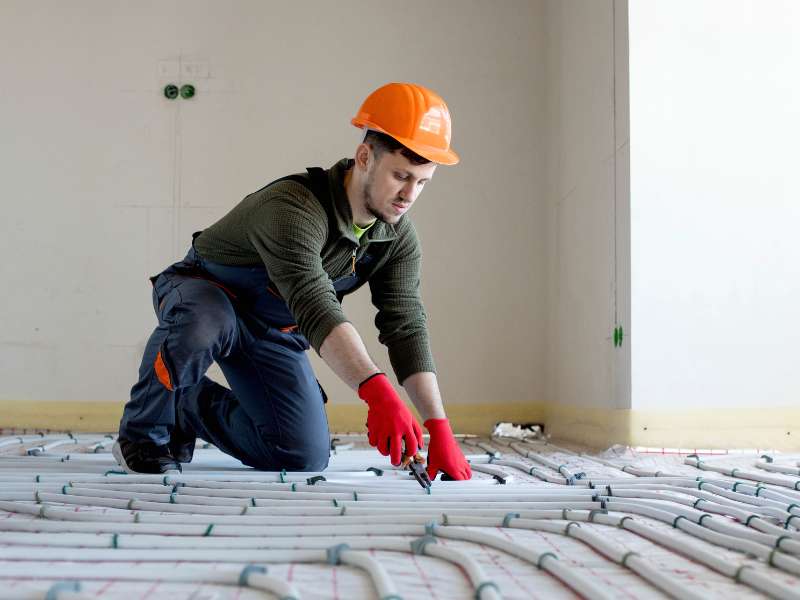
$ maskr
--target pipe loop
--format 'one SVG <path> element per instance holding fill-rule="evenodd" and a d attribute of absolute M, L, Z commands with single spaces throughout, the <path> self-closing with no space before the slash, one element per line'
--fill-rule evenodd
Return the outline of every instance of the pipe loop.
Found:
<path fill-rule="evenodd" d="M 350 546 L 347 544 L 343 543 L 327 548 L 326 551 L 326 559 L 328 564 L 333 565 L 339 565 L 341 562 L 341 552 L 349 550 Z"/>
<path fill-rule="evenodd" d="M 779 552 L 780 551 L 776 548 L 770 552 L 766 561 L 768 565 L 772 567 L 776 567 L 776 566 L 773 562 L 774 557 L 777 552 Z"/>
<path fill-rule="evenodd" d="M 241 587 L 250 587 L 248 582 L 249 576 L 253 573 L 258 573 L 264 575 L 267 573 L 267 568 L 263 566 L 250 564 L 244 567 L 240 573 L 238 580 L 237 585 Z"/>
<path fill-rule="evenodd" d="M 428 544 L 432 543 L 436 544 L 437 540 L 433 536 L 429 535 L 426 535 L 411 542 L 410 545 L 413 554 L 417 555 L 421 555 L 425 553 L 425 548 Z"/>
<path fill-rule="evenodd" d="M 511 525 L 510 524 L 511 519 L 516 518 L 520 518 L 520 513 L 510 512 L 504 516 L 502 524 L 502 527 L 507 528 Z"/>
<path fill-rule="evenodd" d="M 484 589 L 489 587 L 494 588 L 498 595 L 500 595 L 500 590 L 496 583 L 492 581 L 484 581 L 479 584 L 475 590 L 474 600 L 481 600 L 481 594 Z"/>
<path fill-rule="evenodd" d="M 558 557 L 553 553 L 549 552 L 545 552 L 540 555 L 537 561 L 536 565 L 538 569 L 542 569 L 542 562 L 546 557 L 550 557 L 554 559 L 558 560 Z"/>
<path fill-rule="evenodd" d="M 81 591 L 81 587 L 80 582 L 70 581 L 58 582 L 52 585 L 47 591 L 44 597 L 44 600 L 57 600 L 60 591 L 77 593 Z"/>
<path fill-rule="evenodd" d="M 574 521 L 570 521 L 566 526 L 564 531 L 565 535 L 569 536 L 570 527 L 574 525 L 580 528 L 580 524 Z"/>
<path fill-rule="evenodd" d="M 736 571 L 733 578 L 736 583 L 741 583 L 740 577 L 743 570 L 748 569 L 752 569 L 752 567 L 748 565 L 741 565 Z"/>
<path fill-rule="evenodd" d="M 608 514 L 608 511 L 605 509 L 593 509 L 589 511 L 588 517 L 587 517 L 589 522 L 593 522 L 595 515 L 600 514 Z"/>

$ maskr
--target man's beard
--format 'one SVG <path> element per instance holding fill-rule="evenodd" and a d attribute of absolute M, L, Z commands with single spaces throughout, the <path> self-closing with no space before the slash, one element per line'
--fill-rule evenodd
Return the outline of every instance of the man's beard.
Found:
<path fill-rule="evenodd" d="M 363 192 L 365 207 L 370 214 L 378 220 L 384 223 L 392 224 L 391 218 L 386 216 L 380 212 L 378 210 L 374 205 L 374 200 L 371 192 L 374 182 L 374 170 L 367 174 L 367 181 L 364 183 Z M 395 224 L 399 218 L 394 220 Z"/>

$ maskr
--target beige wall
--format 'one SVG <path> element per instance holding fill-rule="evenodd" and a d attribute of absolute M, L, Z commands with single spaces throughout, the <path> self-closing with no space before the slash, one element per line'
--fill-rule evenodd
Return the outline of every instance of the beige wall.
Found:
<path fill-rule="evenodd" d="M 0 163 L 3 173 L 3 217 L 0 221 L 0 277 L 4 290 L 0 303 L 0 400 L 123 402 L 134 380 L 143 346 L 155 322 L 146 277 L 183 255 L 191 232 L 212 223 L 244 196 L 274 178 L 317 164 L 327 166 L 354 149 L 358 133 L 348 122 L 365 94 L 389 80 L 411 80 L 431 86 L 448 100 L 454 119 L 453 145 L 463 158 L 459 166 L 440 169 L 412 212 L 425 248 L 423 289 L 446 403 L 532 403 L 544 399 L 545 343 L 545 232 L 548 220 L 543 197 L 544 115 L 543 4 L 529 1 L 345 2 L 142 2 L 9 0 L 0 4 Z M 346 301 L 345 307 L 382 367 L 390 367 L 384 351 L 374 341 L 373 314 L 366 292 Z M 193 82 L 199 90 L 194 100 L 169 102 L 160 95 L 163 85 L 170 82 Z M 336 403 L 359 403 L 317 360 L 320 378 Z M 179 75 L 197 62 L 209 74 Z"/>
<path fill-rule="evenodd" d="M 603 446 L 614 442 L 691 447 L 796 447 L 785 424 L 797 422 L 796 411 L 713 410 L 667 401 L 660 366 L 649 379 L 662 396 L 646 395 L 631 406 L 631 346 L 652 354 L 661 346 L 631 332 L 631 259 L 628 10 L 627 0 L 381 2 L 136 2 L 0 2 L 0 166 L 3 180 L 0 279 L 0 424 L 94 429 L 113 428 L 136 372 L 143 346 L 154 323 L 146 277 L 183 255 L 191 232 L 209 225 L 248 193 L 274 178 L 315 164 L 326 166 L 353 151 L 359 133 L 347 122 L 365 94 L 388 80 L 412 80 L 432 86 L 448 100 L 455 120 L 453 143 L 463 160 L 457 167 L 440 169 L 412 212 L 425 248 L 423 288 L 445 401 L 459 431 L 486 433 L 495 420 L 543 420 L 556 436 Z M 334 429 L 363 429 L 362 403 L 314 357 L 321 379 L 333 400 L 328 409 Z M 381 366 L 389 368 L 385 351 L 376 343 L 367 290 L 347 299 L 345 307 Z M 168 82 L 197 84 L 198 96 L 193 101 L 167 102 L 160 93 Z M 612 344 L 614 327 L 625 329 L 622 347 Z M 716 394 L 718 407 L 731 396 Z"/>
<path fill-rule="evenodd" d="M 546 152 L 544 187 L 546 209 L 548 306 L 547 312 L 546 395 L 556 408 L 581 407 L 600 409 L 629 409 L 627 342 L 616 348 L 613 343 L 613 328 L 622 324 L 624 334 L 629 306 L 626 283 L 628 275 L 627 193 L 628 179 L 627 75 L 627 1 L 552 0 L 545 3 L 546 72 L 544 83 L 546 91 Z"/>
<path fill-rule="evenodd" d="M 800 3 L 790 0 L 706 0 L 700 3 L 678 0 L 667 3 L 633 3 L 631 9 L 632 194 L 633 320 L 637 333 L 633 356 L 633 409 L 656 410 L 667 405 L 679 410 L 694 407 L 760 409 L 779 418 L 781 408 L 800 408 L 800 383 L 797 366 L 800 326 L 797 312 L 800 301 L 800 191 L 797 144 L 800 133 L 800 49 Z M 800 421 L 782 424 L 781 437 L 796 435 Z"/>
<path fill-rule="evenodd" d="M 798 8 L 790 2 L 769 5 L 741 0 L 732 14 L 729 2 L 637 2 L 628 10 L 627 0 L 552 0 L 545 2 L 546 159 L 544 189 L 547 218 L 547 329 L 545 422 L 553 436 L 603 447 L 615 443 L 676 448 L 797 448 L 795 425 L 799 420 L 791 349 L 796 348 L 796 278 L 790 276 L 798 246 L 792 227 L 797 220 L 796 180 L 790 167 L 798 102 L 792 102 L 791 67 L 794 55 L 786 32 L 797 22 Z M 613 345 L 614 327 L 623 327 L 623 345 Z M 764 42 L 756 47 L 743 43 L 743 32 Z M 746 118 L 768 107 L 765 118 Z M 631 256 L 637 277 L 631 286 Z M 742 80 L 759 85 L 742 88 Z"/>

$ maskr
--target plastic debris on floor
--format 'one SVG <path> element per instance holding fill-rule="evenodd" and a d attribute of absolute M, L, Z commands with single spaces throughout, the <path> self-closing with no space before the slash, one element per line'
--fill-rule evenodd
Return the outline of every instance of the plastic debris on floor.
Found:
<path fill-rule="evenodd" d="M 500 427 L 495 436 L 459 438 L 475 474 L 469 482 L 435 480 L 429 492 L 366 444 L 363 436 L 336 435 L 329 468 L 321 473 L 255 471 L 200 441 L 193 460 L 179 475 L 124 474 L 111 457 L 112 436 L 26 433 L 0 436 L 0 598 L 62 600 L 84 598 L 169 598 L 175 600 L 277 598 L 285 599 L 424 598 L 438 599 L 625 598 L 800 598 L 800 467 L 797 456 L 774 453 L 729 453 L 616 447 L 594 454 L 549 443 L 533 432 Z"/>

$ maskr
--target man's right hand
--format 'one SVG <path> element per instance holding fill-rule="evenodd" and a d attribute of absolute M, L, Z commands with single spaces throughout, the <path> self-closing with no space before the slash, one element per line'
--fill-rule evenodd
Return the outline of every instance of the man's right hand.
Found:
<path fill-rule="evenodd" d="M 389 455 L 393 466 L 400 466 L 403 456 L 414 456 L 417 451 L 423 447 L 423 437 L 421 428 L 384 373 L 378 373 L 363 381 L 358 388 L 359 397 L 369 405 L 367 420 L 368 438 L 370 445 L 376 447 L 383 456 Z M 403 440 L 406 444 L 403 451 Z"/>

